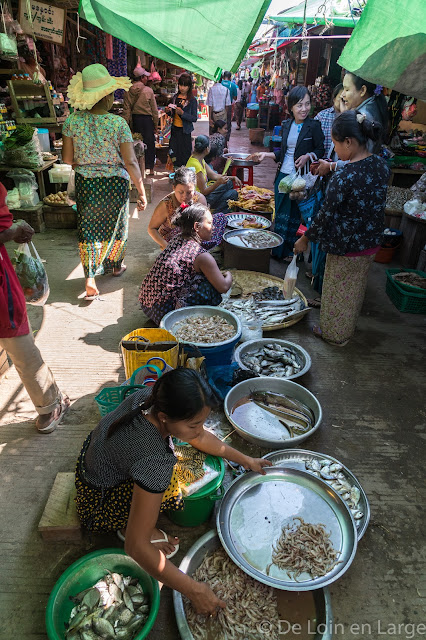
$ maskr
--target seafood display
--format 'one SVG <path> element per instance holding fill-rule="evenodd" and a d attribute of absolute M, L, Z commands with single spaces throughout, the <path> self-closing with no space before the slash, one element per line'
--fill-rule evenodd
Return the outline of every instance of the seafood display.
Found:
<path fill-rule="evenodd" d="M 173 334 L 180 340 L 187 342 L 193 342 L 209 344 L 224 341 L 233 337 L 236 333 L 236 328 L 221 316 L 217 315 L 211 316 L 198 315 L 187 317 L 184 321 L 178 322 L 173 328 Z"/>
<path fill-rule="evenodd" d="M 150 610 L 149 599 L 136 578 L 116 573 L 108 573 L 92 587 L 81 592 L 70 598 L 76 606 L 72 609 L 65 636 L 65 640 L 100 640 L 104 638 L 113 638 L 124 640 L 132 640 L 145 624 Z"/>
<path fill-rule="evenodd" d="M 306 572 L 314 578 L 326 575 L 330 571 L 339 563 L 338 556 L 330 541 L 330 534 L 325 530 L 325 525 L 320 523 L 316 524 L 308 523 L 299 517 L 294 517 L 293 522 L 283 527 L 280 538 L 273 547 L 272 562 L 267 568 L 267 574 L 273 564 L 284 570 L 296 580 L 302 573 Z"/>
<path fill-rule="evenodd" d="M 364 518 L 364 513 L 359 507 L 361 493 L 358 487 L 350 483 L 343 471 L 343 466 L 339 463 L 334 463 L 327 459 L 321 460 L 308 460 L 304 463 L 306 469 L 329 484 L 341 497 L 347 504 L 358 527 L 363 516 Z"/>
<path fill-rule="evenodd" d="M 242 640 L 263 637 L 262 622 L 268 620 L 268 638 L 275 640 L 280 638 L 279 617 L 276 594 L 274 589 L 252 578 L 235 565 L 224 550 L 221 548 L 207 555 L 192 576 L 195 580 L 207 583 L 218 597 L 226 601 L 226 609 L 220 609 L 216 618 L 207 618 L 196 614 L 189 601 L 184 597 L 184 607 L 187 620 L 193 636 L 194 640 L 206 640 L 211 637 L 217 640 Z"/>
<path fill-rule="evenodd" d="M 282 243 L 282 238 L 276 234 L 266 231 L 247 230 L 245 229 L 239 233 L 235 231 L 233 232 L 227 232 L 224 237 L 225 241 L 233 245 L 241 248 L 256 249 L 267 249 L 275 247 Z"/>
<path fill-rule="evenodd" d="M 247 298 L 241 298 L 229 299 L 222 302 L 220 306 L 232 312 L 244 320 L 250 321 L 257 320 L 262 321 L 263 330 L 276 325 L 281 325 L 285 322 L 294 317 L 300 317 L 304 315 L 309 311 L 309 307 L 306 307 L 300 296 L 296 295 L 291 300 L 260 298 L 255 296 L 255 294 Z"/>
<path fill-rule="evenodd" d="M 265 218 L 259 216 L 242 213 L 236 214 L 227 214 L 227 225 L 232 228 L 239 229 L 266 229 L 271 226 L 271 222 Z"/>
<path fill-rule="evenodd" d="M 402 271 L 391 276 L 395 281 L 421 289 L 426 289 L 426 278 L 413 272 L 406 272 Z"/>
<path fill-rule="evenodd" d="M 279 421 L 287 431 L 290 438 L 301 435 L 312 429 L 315 423 L 315 417 L 311 409 L 306 405 L 298 400 L 282 394 L 264 391 L 255 391 L 250 394 L 250 399 L 263 410 L 277 417 Z"/>
<path fill-rule="evenodd" d="M 229 206 L 235 208 L 243 209 L 255 212 L 257 211 L 266 213 L 275 211 L 274 196 L 273 191 L 266 189 L 253 186 L 243 186 L 238 193 L 238 199 L 234 201 L 229 199 L 228 204 Z"/>
<path fill-rule="evenodd" d="M 262 291 L 254 293 L 253 296 L 254 299 L 259 301 L 272 300 L 284 300 L 283 290 L 280 290 L 278 286 L 272 286 L 270 287 L 265 287 Z"/>
<path fill-rule="evenodd" d="M 261 376 L 281 377 L 286 378 L 295 374 L 302 370 L 305 364 L 301 356 L 296 351 L 277 343 L 272 342 L 267 344 L 255 351 L 250 352 L 241 356 L 241 362 L 249 369 Z"/>

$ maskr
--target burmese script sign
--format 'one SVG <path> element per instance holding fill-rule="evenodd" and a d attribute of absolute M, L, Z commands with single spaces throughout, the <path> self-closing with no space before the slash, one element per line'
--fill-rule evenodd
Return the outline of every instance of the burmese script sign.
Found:
<path fill-rule="evenodd" d="M 19 11 L 19 21 L 24 32 L 30 35 L 34 32 L 37 39 L 44 40 L 57 44 L 63 45 L 65 37 L 66 9 L 61 8 L 40 2 L 34 1 L 30 2 L 33 27 L 32 31 L 30 19 L 27 12 L 27 7 L 24 0 L 20 0 Z"/>

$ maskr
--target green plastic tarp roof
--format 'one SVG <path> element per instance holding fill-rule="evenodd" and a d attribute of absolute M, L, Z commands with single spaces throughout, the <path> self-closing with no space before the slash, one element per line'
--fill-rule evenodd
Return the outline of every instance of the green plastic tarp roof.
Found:
<path fill-rule="evenodd" d="M 366 80 L 398 91 L 406 95 L 426 100 L 426 0 L 369 0 L 358 24 L 354 30 L 350 40 L 346 45 L 338 61 L 339 65 Z"/>
<path fill-rule="evenodd" d="M 327 22 L 331 22 L 338 27 L 354 27 L 357 23 L 359 18 L 348 15 L 343 15 L 333 11 L 333 5 L 329 3 L 327 4 L 322 0 L 308 0 L 306 8 L 306 24 L 313 24 L 324 25 L 326 22 L 324 18 L 324 10 L 326 13 Z M 268 16 L 269 20 L 273 22 L 279 22 L 287 24 L 303 24 L 305 1 L 290 8 L 276 16 Z M 348 4 L 348 13 L 349 15 L 349 2 Z M 353 6 L 358 6 L 355 2 Z"/>
<path fill-rule="evenodd" d="M 79 13 L 84 19 L 125 42 L 155 57 L 209 78 L 215 78 L 222 69 L 235 71 L 246 52 L 270 4 L 270 0 L 251 0 L 242 6 L 242 0 L 80 0 Z"/>

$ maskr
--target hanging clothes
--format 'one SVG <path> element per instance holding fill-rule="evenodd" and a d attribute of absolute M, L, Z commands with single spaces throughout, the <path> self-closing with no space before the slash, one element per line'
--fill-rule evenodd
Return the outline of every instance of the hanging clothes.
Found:
<path fill-rule="evenodd" d="M 107 61 L 107 69 L 112 76 L 119 77 L 128 76 L 127 65 L 127 45 L 122 41 L 114 37 L 113 38 L 113 59 Z M 123 99 L 125 93 L 123 89 L 118 89 L 114 94 L 115 99 Z"/>

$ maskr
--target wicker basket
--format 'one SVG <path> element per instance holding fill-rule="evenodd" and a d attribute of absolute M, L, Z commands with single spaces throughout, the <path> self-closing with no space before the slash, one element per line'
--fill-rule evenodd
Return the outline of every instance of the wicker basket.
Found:
<path fill-rule="evenodd" d="M 387 276 L 386 288 L 386 292 L 393 303 L 399 311 L 406 313 L 426 313 L 426 290 L 420 293 L 412 293 L 401 286 L 398 282 L 393 279 L 393 275 L 400 272 L 402 269 L 389 269 L 385 271 Z M 426 273 L 411 269 L 404 269 L 405 272 L 412 272 L 426 277 Z M 419 288 L 410 287 L 413 291 L 415 288 L 418 292 Z"/>

